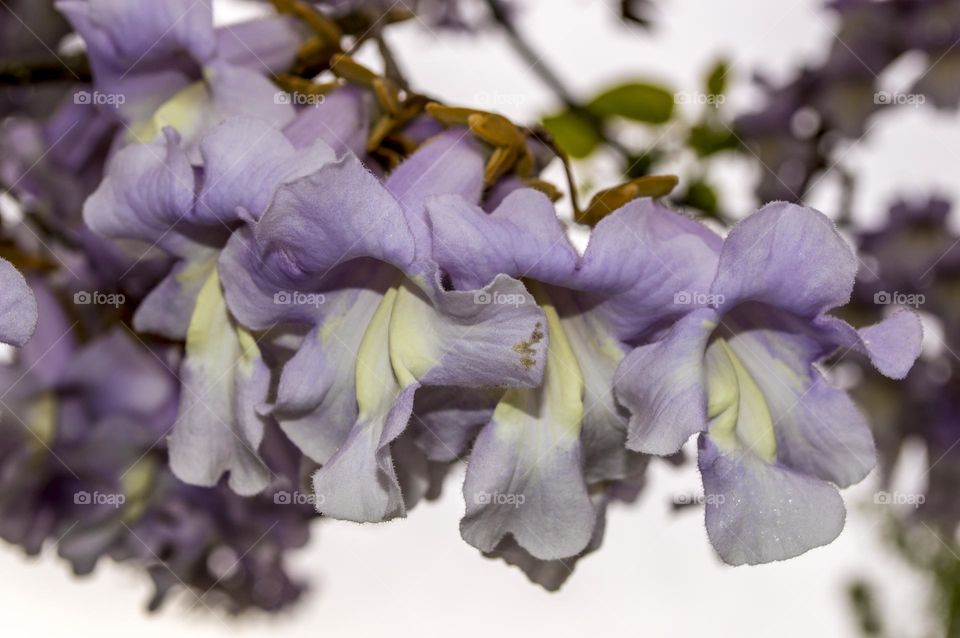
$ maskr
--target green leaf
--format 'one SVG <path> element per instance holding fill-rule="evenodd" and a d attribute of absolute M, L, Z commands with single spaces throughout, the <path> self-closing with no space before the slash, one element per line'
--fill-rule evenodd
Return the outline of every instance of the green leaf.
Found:
<path fill-rule="evenodd" d="M 678 201 L 679 205 L 690 207 L 702 211 L 708 215 L 715 216 L 719 209 L 719 205 L 718 196 L 715 190 L 708 184 L 701 179 L 690 184 L 687 190 Z"/>
<path fill-rule="evenodd" d="M 724 59 L 720 59 L 713 66 L 707 76 L 706 83 L 706 90 L 708 95 L 721 95 L 725 92 L 727 81 L 727 77 L 729 70 L 729 63 Z"/>
<path fill-rule="evenodd" d="M 725 128 L 716 127 L 706 123 L 701 123 L 691 127 L 687 144 L 701 157 L 709 156 L 719 152 L 739 148 L 739 142 L 733 132 Z"/>
<path fill-rule="evenodd" d="M 552 116 L 548 116 L 543 119 L 543 125 L 552 136 L 560 148 L 573 158 L 583 158 L 589 156 L 601 142 L 600 138 L 591 123 L 581 116 L 568 110 Z"/>
<path fill-rule="evenodd" d="M 669 121 L 672 117 L 675 101 L 673 93 L 663 87 L 646 83 L 637 82 L 620 85 L 609 89 L 596 96 L 586 107 L 601 117 L 617 116 L 640 122 L 659 124 Z"/>

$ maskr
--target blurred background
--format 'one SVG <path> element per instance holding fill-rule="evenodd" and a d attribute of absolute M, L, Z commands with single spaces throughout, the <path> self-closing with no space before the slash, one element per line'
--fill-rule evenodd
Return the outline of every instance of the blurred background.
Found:
<path fill-rule="evenodd" d="M 859 317 L 884 312 L 869 302 L 878 291 L 916 293 L 930 290 L 929 263 L 952 264 L 958 215 L 923 212 L 960 199 L 960 126 L 954 98 L 960 86 L 957 3 L 947 3 L 931 28 L 902 36 L 896 12 L 858 20 L 854 1 L 831 8 L 816 0 L 653 0 L 642 7 L 647 26 L 625 20 L 619 3 L 608 0 L 517 0 L 509 16 L 536 57 L 535 63 L 517 54 L 503 29 L 449 30 L 416 18 L 390 27 L 385 36 L 412 86 L 425 89 L 445 102 L 500 112 L 519 123 L 542 122 L 571 155 L 583 205 L 595 191 L 620 182 L 625 165 L 636 175 L 672 173 L 681 177 L 673 200 L 723 227 L 771 199 L 801 199 L 842 223 L 850 242 L 863 245 L 867 265 L 923 248 L 934 218 L 939 247 L 910 284 L 864 281 Z M 955 636 L 960 564 L 955 536 L 956 484 L 937 471 L 957 464 L 952 433 L 934 442 L 921 429 L 933 418 L 923 410 L 950 393 L 954 355 L 948 298 L 922 310 L 927 334 L 924 357 L 941 376 L 916 396 L 895 397 L 895 409 L 872 399 L 884 463 L 865 482 L 843 493 L 850 513 L 839 540 L 787 562 L 754 567 L 728 568 L 713 553 L 704 530 L 702 507 L 685 505 L 702 491 L 695 465 L 652 461 L 646 487 L 634 505 L 616 504 L 610 510 L 603 549 L 580 562 L 566 586 L 553 594 L 530 585 L 520 571 L 481 557 L 459 538 L 462 467 L 437 501 L 423 503 L 406 519 L 375 526 L 330 521 L 315 527 L 310 544 L 287 555 L 288 570 L 311 584 L 302 601 L 287 613 L 234 618 L 182 591 L 156 614 L 143 611 L 152 587 L 144 576 L 104 559 L 91 577 L 73 577 L 50 546 L 34 559 L 12 545 L 0 545 L 2 622 L 7 635 L 188 635 L 368 636 L 525 634 L 689 636 L 699 632 L 752 636 Z M 557 75 L 578 105 L 596 103 L 606 93 L 607 110 L 598 133 L 561 102 L 540 66 Z M 901 217 L 924 231 L 901 245 L 891 236 L 890 208 L 902 201 L 921 211 Z M 876 391 L 854 361 L 833 367 L 836 380 L 866 398 Z M 227 24 L 259 13 L 261 4 L 215 2 L 216 21 Z M 625 113 L 609 89 L 627 86 L 641 112 Z M 470 20 L 490 20 L 483 1 L 463 6 Z M 375 68 L 381 64 L 373 43 L 355 56 Z M 563 166 L 555 161 L 544 177 L 563 185 Z M 937 516 L 922 517 L 936 484 Z M 600 132 L 628 148 L 626 153 L 603 143 Z M 927 33 L 940 33 L 934 46 L 917 43 Z"/>

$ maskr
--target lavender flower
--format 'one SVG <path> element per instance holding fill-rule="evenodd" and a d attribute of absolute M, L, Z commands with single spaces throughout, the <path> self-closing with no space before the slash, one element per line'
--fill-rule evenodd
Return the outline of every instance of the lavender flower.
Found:
<path fill-rule="evenodd" d="M 541 332 L 521 351 L 547 351 L 544 381 L 540 387 L 513 389 L 504 394 L 473 448 L 463 489 L 468 508 L 460 528 L 465 539 L 486 553 L 516 544 L 527 554 L 526 562 L 553 561 L 576 556 L 600 540 L 606 498 L 604 486 L 610 481 L 639 481 L 647 458 L 625 449 L 628 415 L 616 402 L 612 388 L 615 372 L 629 350 L 629 343 L 650 334 L 659 323 L 685 311 L 674 303 L 672 290 L 705 288 L 703 261 L 716 260 L 710 246 L 719 242 L 706 228 L 647 200 L 636 201 L 605 218 L 595 229 L 586 253 L 580 258 L 567 240 L 552 205 L 543 194 L 523 188 L 508 195 L 494 212 L 487 213 L 458 198 L 437 198 L 428 205 L 437 259 L 458 289 L 477 290 L 502 272 L 523 279 L 547 318 Z M 627 248 L 627 243 L 646 247 L 642 254 Z"/>
<path fill-rule="evenodd" d="M 407 506 L 391 457 L 392 447 L 407 427 L 420 386 L 457 386 L 534 385 L 539 382 L 544 362 L 535 350 L 519 351 L 519 345 L 542 339 L 543 316 L 517 282 L 504 276 L 490 283 L 485 294 L 510 296 L 522 302 L 508 308 L 475 303 L 474 294 L 444 291 L 430 255 L 430 238 L 424 215 L 424 202 L 433 195 L 457 193 L 478 201 L 482 187 L 483 161 L 473 142 L 455 129 L 428 142 L 381 183 L 350 154 L 318 171 L 282 187 L 258 223 L 233 235 L 220 263 L 228 305 L 241 323 L 257 331 L 279 324 L 310 328 L 282 370 L 273 414 L 306 455 L 323 465 L 313 479 L 321 512 L 334 517 L 360 521 L 376 521 L 404 515 Z M 456 433 L 437 435 L 459 448 L 465 443 L 460 427 Z M 470 414 L 456 420 L 462 425 L 470 423 Z"/>
<path fill-rule="evenodd" d="M 86 95 L 88 101 L 96 103 L 125 123 L 125 138 L 150 142 L 167 126 L 174 126 L 184 138 L 195 139 L 206 129 L 232 115 L 252 116 L 275 121 L 284 117 L 286 109 L 273 98 L 278 93 L 263 75 L 282 71 L 292 63 L 300 37 L 294 25 L 285 17 L 271 16 L 239 25 L 214 29 L 210 3 L 185 0 L 157 3 L 119 3 L 108 0 L 62 0 L 56 4 L 84 40 L 94 76 L 94 92 Z"/>
<path fill-rule="evenodd" d="M 632 411 L 628 447 L 650 454 L 675 453 L 689 436 L 699 432 L 699 465 L 707 498 L 706 523 L 711 542 L 725 562 L 755 564 L 788 558 L 833 540 L 842 529 L 845 511 L 837 489 L 860 481 L 876 463 L 874 447 L 867 422 L 844 392 L 831 386 L 813 365 L 839 348 L 863 352 L 883 375 L 903 379 L 920 351 L 921 328 L 917 316 L 903 311 L 876 325 L 858 330 L 824 313 L 849 301 L 857 268 L 856 257 L 825 216 L 811 209 L 774 203 L 736 225 L 723 243 L 706 305 L 680 319 L 662 339 L 634 350 L 621 366 L 616 383 L 618 398 Z"/>

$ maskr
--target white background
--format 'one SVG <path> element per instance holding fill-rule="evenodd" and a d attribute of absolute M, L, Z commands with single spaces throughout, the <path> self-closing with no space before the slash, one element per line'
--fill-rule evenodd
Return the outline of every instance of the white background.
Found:
<path fill-rule="evenodd" d="M 699 491 L 699 478 L 691 464 L 681 471 L 656 461 L 650 472 L 651 484 L 637 505 L 612 508 L 603 549 L 581 562 L 561 592 L 549 594 L 528 583 L 519 570 L 485 559 L 458 537 L 458 522 L 463 510 L 459 488 L 463 473 L 453 476 L 441 501 L 416 507 L 408 519 L 376 526 L 326 521 L 315 527 L 315 542 L 291 557 L 291 570 L 313 582 L 313 590 L 293 614 L 280 618 L 252 617 L 239 622 L 211 613 L 185 594 L 152 618 L 141 611 L 151 589 L 145 577 L 104 561 L 92 578 L 75 579 L 51 551 L 38 560 L 25 558 L 17 548 L 0 546 L 0 609 L 4 635 L 169 636 L 183 632 L 203 636 L 435 636 L 687 636 L 702 632 L 723 636 L 850 636 L 854 631 L 845 592 L 853 576 L 876 578 L 881 584 L 881 610 L 896 623 L 895 635 L 915 634 L 927 615 L 923 607 L 924 582 L 903 566 L 878 540 L 874 477 L 845 493 L 850 511 L 847 528 L 835 543 L 788 562 L 751 568 L 723 567 L 708 545 L 699 508 L 671 513 L 672 495 Z M 519 15 L 521 28 L 576 92 L 585 95 L 619 79 L 643 76 L 662 81 L 678 90 L 697 91 L 708 66 L 721 52 L 733 60 L 731 109 L 758 106 L 748 78 L 757 68 L 783 79 L 802 61 L 816 62 L 834 37 L 835 23 L 812 2 L 797 0 L 661 0 L 655 33 L 622 28 L 610 0 L 532 0 Z M 392 29 L 390 39 L 414 84 L 452 103 L 492 107 L 520 120 L 531 120 L 553 107 L 552 98 L 496 35 L 436 35 L 414 23 Z M 939 114 L 926 107 L 882 115 L 868 139 L 852 145 L 843 162 L 861 176 L 855 207 L 856 219 L 875 222 L 895 193 L 925 194 L 934 189 L 957 198 L 960 193 L 956 156 L 960 134 L 956 117 Z M 755 174 L 745 161 L 722 166 L 723 191 L 736 206 L 746 206 Z M 828 177 L 812 198 L 827 213 L 836 202 L 836 190 Z M 886 79 L 892 86 L 923 70 L 923 60 L 913 60 Z"/>

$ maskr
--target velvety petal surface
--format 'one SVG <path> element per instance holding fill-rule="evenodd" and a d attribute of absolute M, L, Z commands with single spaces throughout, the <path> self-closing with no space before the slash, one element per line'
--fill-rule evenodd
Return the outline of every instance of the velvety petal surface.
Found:
<path fill-rule="evenodd" d="M 482 430 L 473 447 L 464 484 L 466 512 L 461 524 L 461 533 L 465 540 L 484 552 L 494 551 L 506 537 L 512 537 L 518 545 L 539 560 L 551 560 L 571 557 L 583 551 L 592 537 L 597 515 L 590 500 L 583 475 L 580 430 L 583 417 L 583 379 L 573 351 L 562 329 L 556 312 L 546 299 L 538 299 L 544 307 L 550 340 L 543 383 L 539 388 L 510 388 L 496 407 L 491 422 Z"/>
<path fill-rule="evenodd" d="M 16 268 L 6 260 L 0 259 L 0 342 L 16 346 L 23 346 L 33 333 L 37 325 L 38 319 L 38 309 L 36 300 L 26 281 Z"/>
<path fill-rule="evenodd" d="M 500 273 L 518 277 L 525 277 L 549 283 L 564 283 L 573 278 L 578 262 L 578 255 L 567 239 L 552 203 L 545 195 L 532 189 L 521 189 L 511 193 L 495 211 L 490 213 L 460 197 L 454 196 L 438 197 L 427 202 L 427 211 L 433 231 L 433 250 L 435 259 L 450 276 L 455 286 L 462 289 L 475 289 L 484 286 Z"/>
<path fill-rule="evenodd" d="M 225 472 L 229 472 L 229 485 L 237 494 L 250 495 L 260 492 L 269 482 L 270 472 L 257 453 L 264 431 L 264 421 L 255 408 L 265 401 L 269 385 L 269 372 L 251 335 L 232 322 L 220 289 L 220 282 L 214 270 L 200 293 L 187 335 L 185 359 L 181 371 L 183 390 L 179 414 L 169 442 L 171 468 L 178 478 L 188 483 L 204 486 L 214 486 Z"/>
<path fill-rule="evenodd" d="M 762 302 L 802 317 L 813 318 L 828 310 L 845 304 L 850 299 L 858 264 L 854 252 L 838 233 L 832 221 L 817 210 L 780 202 L 770 204 L 736 224 L 725 239 L 716 276 L 711 292 L 717 299 L 714 304 L 717 308 L 728 309 L 743 301 Z"/>
<path fill-rule="evenodd" d="M 700 440 L 699 465 L 703 482 L 706 502 L 706 527 L 711 542 L 723 560 L 732 565 L 757 564 L 790 558 L 834 540 L 843 529 L 846 509 L 836 488 L 820 480 L 777 465 L 768 465 L 753 455 L 723 452 L 708 435 L 703 433 Z"/>
<path fill-rule="evenodd" d="M 690 436 L 707 428 L 706 410 L 707 404 L 703 359 L 709 337 L 717 325 L 718 317 L 712 309 L 704 308 L 692 312 L 675 323 L 668 333 L 659 341 L 635 349 L 624 359 L 616 373 L 615 388 L 617 399 L 631 412 L 627 443 L 630 449 L 650 454 L 667 455 L 678 451 Z"/>

